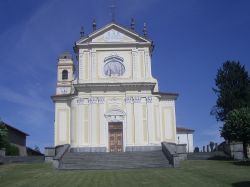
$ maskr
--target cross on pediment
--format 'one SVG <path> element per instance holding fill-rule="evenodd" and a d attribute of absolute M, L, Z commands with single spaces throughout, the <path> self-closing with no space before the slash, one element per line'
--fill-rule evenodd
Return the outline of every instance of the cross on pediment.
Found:
<path fill-rule="evenodd" d="M 116 9 L 115 0 L 113 0 L 111 5 L 109 6 L 110 12 L 112 19 L 112 21 L 115 21 L 115 13 Z"/>

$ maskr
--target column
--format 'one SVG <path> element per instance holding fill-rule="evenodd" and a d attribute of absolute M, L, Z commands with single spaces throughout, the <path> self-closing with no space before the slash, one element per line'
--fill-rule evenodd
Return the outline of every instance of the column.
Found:
<path fill-rule="evenodd" d="M 132 52 L 132 71 L 131 69 L 132 73 L 132 76 L 133 80 L 137 80 L 138 78 L 138 71 L 137 73 L 138 65 L 138 50 L 133 49 Z"/>
<path fill-rule="evenodd" d="M 96 79 L 96 73 L 97 71 L 96 68 L 97 70 L 96 65 L 96 52 L 97 51 L 93 50 L 91 52 L 91 77 L 92 81 Z"/>
<path fill-rule="evenodd" d="M 84 72 L 84 53 L 81 49 L 79 52 L 79 63 L 78 76 L 79 82 L 82 83 L 84 78 L 84 74 L 83 76 Z"/>

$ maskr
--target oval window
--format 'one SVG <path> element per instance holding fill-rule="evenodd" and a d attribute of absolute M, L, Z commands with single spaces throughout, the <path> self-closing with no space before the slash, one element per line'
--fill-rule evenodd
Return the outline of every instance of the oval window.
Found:
<path fill-rule="evenodd" d="M 118 56 L 112 56 L 105 58 L 104 63 L 105 63 L 104 68 L 104 74 L 107 76 L 122 76 L 125 72 L 125 67 L 123 63 L 123 58 L 122 58 Z"/>

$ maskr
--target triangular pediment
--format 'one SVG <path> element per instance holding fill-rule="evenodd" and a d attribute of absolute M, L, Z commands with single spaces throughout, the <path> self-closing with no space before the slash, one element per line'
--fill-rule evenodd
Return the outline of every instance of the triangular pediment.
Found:
<path fill-rule="evenodd" d="M 119 25 L 115 23 L 111 23 L 92 33 L 86 37 L 81 39 L 75 43 L 78 45 L 79 45 L 87 43 L 139 43 L 146 43 L 150 44 L 151 42 L 149 39 L 145 38 L 142 36 L 131 30 Z"/>

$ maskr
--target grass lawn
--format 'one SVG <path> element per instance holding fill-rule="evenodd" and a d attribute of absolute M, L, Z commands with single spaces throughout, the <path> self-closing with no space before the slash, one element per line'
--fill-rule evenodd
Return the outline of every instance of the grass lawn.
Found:
<path fill-rule="evenodd" d="M 151 186 L 149 187 L 157 186 L 192 187 L 217 187 L 226 186 L 239 187 L 243 186 L 250 187 L 250 165 L 240 163 L 231 161 L 184 161 L 179 169 L 168 168 L 164 169 L 148 169 L 122 170 L 74 171 L 60 171 L 53 169 L 51 165 L 47 164 L 22 164 L 0 165 L 0 187 L 11 187 L 15 186 L 30 187 L 35 187 L 39 186 L 46 187 L 52 187 L 59 186 L 63 187 L 88 186 L 117 186 L 119 187 L 126 186 L 130 187 L 135 186 Z"/>

